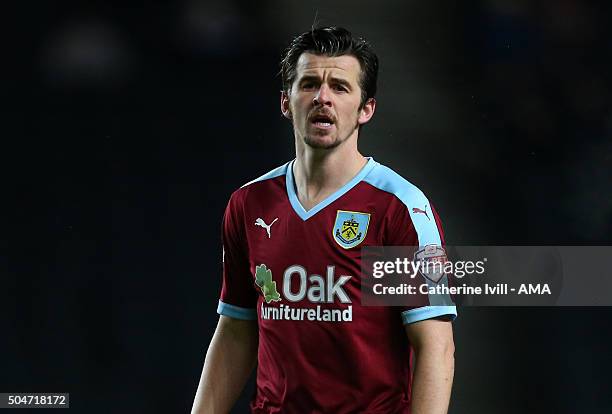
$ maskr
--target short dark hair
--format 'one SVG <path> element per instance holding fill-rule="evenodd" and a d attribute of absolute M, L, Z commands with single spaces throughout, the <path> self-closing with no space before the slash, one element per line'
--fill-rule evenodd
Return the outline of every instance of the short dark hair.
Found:
<path fill-rule="evenodd" d="M 361 98 L 361 108 L 365 105 L 368 99 L 375 97 L 377 88 L 378 66 L 378 58 L 369 43 L 363 38 L 354 38 L 348 30 L 340 27 L 331 26 L 320 28 L 314 28 L 295 37 L 285 51 L 280 64 L 280 72 L 282 79 L 283 91 L 288 94 L 296 76 L 296 65 L 300 57 L 304 52 L 333 57 L 344 55 L 352 55 L 359 61 L 361 69 L 360 86 L 362 91 Z"/>

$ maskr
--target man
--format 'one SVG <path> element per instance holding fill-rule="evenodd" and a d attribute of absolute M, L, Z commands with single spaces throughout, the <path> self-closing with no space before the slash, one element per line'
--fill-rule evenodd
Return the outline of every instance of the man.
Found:
<path fill-rule="evenodd" d="M 414 246 L 440 245 L 444 242 L 436 212 L 422 192 L 388 168 L 360 154 L 357 144 L 360 127 L 368 122 L 374 114 L 378 59 L 364 39 L 354 39 L 346 29 L 330 27 L 305 32 L 294 39 L 281 62 L 283 86 L 281 97 L 281 113 L 293 123 L 297 158 L 236 190 L 228 203 L 223 222 L 224 267 L 218 326 L 208 350 L 192 413 L 229 413 L 257 360 L 257 391 L 251 403 L 252 413 L 445 413 L 448 407 L 453 375 L 453 344 L 451 322 L 457 314 L 454 306 L 392 307 L 367 307 L 361 305 L 361 248 L 365 246 L 397 245 Z"/>

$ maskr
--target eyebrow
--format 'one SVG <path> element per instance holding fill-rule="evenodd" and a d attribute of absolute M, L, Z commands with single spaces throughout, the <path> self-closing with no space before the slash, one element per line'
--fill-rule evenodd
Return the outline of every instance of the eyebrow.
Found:
<path fill-rule="evenodd" d="M 351 88 L 351 86 L 350 82 L 344 79 L 335 77 L 330 77 L 330 82 L 340 84 L 347 87 L 347 88 Z M 301 84 L 308 81 L 313 81 L 318 82 L 320 81 L 320 77 L 313 75 L 305 75 L 299 80 L 299 84 Z"/>

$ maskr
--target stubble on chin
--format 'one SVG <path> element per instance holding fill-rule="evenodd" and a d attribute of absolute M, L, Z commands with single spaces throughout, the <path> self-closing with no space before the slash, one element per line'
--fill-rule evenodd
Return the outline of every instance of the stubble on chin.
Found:
<path fill-rule="evenodd" d="M 339 140 L 336 136 L 336 138 L 330 141 L 325 141 L 312 136 L 308 134 L 304 136 L 304 143 L 308 146 L 314 149 L 331 149 L 335 148 L 341 144 L 343 140 Z"/>
<path fill-rule="evenodd" d="M 304 136 L 303 140 L 305 144 L 314 149 L 332 149 L 337 147 L 349 139 L 355 129 L 358 129 L 359 125 L 356 121 L 354 129 L 343 138 L 339 136 L 337 131 L 336 135 L 332 136 L 331 140 L 327 139 L 320 139 L 321 137 L 316 135 L 312 135 L 307 133 Z"/>
<path fill-rule="evenodd" d="M 334 135 L 330 136 L 326 136 L 322 134 L 318 134 L 308 130 L 308 126 L 306 126 L 303 133 L 302 138 L 303 143 L 307 146 L 314 149 L 331 149 L 335 148 L 341 144 L 343 140 L 339 138 L 336 130 Z M 295 122 L 294 127 L 295 129 Z"/>

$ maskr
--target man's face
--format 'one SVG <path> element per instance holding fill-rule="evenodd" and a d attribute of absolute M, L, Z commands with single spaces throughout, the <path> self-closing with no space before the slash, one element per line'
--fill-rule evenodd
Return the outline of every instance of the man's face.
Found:
<path fill-rule="evenodd" d="M 364 107 L 360 109 L 361 97 L 361 90 L 359 82 L 361 70 L 359 62 L 354 56 L 344 55 L 335 57 L 323 56 L 307 53 L 303 53 L 298 60 L 296 67 L 296 77 L 287 96 L 284 92 L 281 97 L 281 110 L 287 118 L 292 119 L 296 137 L 303 140 L 310 147 L 322 149 L 333 149 L 357 133 L 358 126 L 369 121 L 374 112 L 375 100 L 368 101 Z"/>

